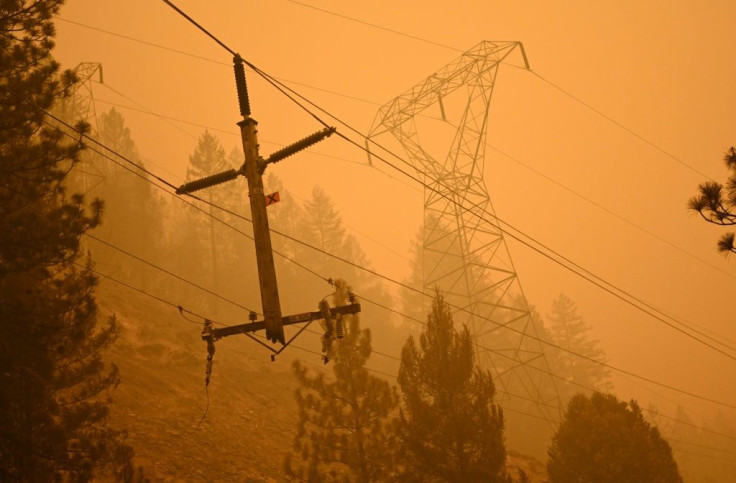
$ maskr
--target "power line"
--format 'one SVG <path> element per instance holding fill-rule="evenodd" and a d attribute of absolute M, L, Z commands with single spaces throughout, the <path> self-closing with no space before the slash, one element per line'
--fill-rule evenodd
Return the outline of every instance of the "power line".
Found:
<path fill-rule="evenodd" d="M 524 335 L 532 339 L 534 339 L 552 346 L 564 351 L 569 352 L 592 362 L 600 364 L 622 373 L 629 375 L 666 388 L 701 399 L 705 400 L 728 407 L 736 407 L 732 405 L 718 401 L 702 396 L 680 389 L 674 387 L 631 372 L 610 365 L 584 356 L 580 354 L 575 353 L 566 349 L 562 347 L 551 344 L 547 341 L 542 341 L 544 340 L 525 334 Z M 102 146 L 124 159 L 138 168 L 146 172 L 146 170 L 124 157 L 96 141 L 94 141 L 98 144 Z M 305 266 L 300 264 L 294 260 L 288 257 L 285 257 L 288 259 L 319 277 L 324 280 L 324 277 Z M 170 187 L 174 186 L 160 178 L 156 177 L 160 181 Z M 55 117 L 49 114 L 53 118 L 62 123 L 68 125 L 66 126 L 72 129 L 72 127 Z M 374 271 L 369 271 L 375 275 L 381 275 Z M 491 322 L 497 324 L 499 323 L 489 319 L 485 319 Z M 356 264 L 352 264 L 357 267 L 365 269 L 365 267 L 361 267 Z M 512 328 L 508 327 L 506 328 L 513 330 Z M 464 310 L 458 307 L 457 307 L 457 309 Z M 294 240 L 298 241 L 292 237 L 290 237 Z M 428 294 L 424 294 L 425 296 L 429 296 Z M 144 176 L 143 179 L 147 179 Z M 280 254 L 278 255 L 285 256 Z"/>
<path fill-rule="evenodd" d="M 541 75 L 533 70 L 529 70 L 532 74 L 562 93 L 605 119 L 626 132 L 630 134 L 651 147 L 690 170 L 705 178 L 712 180 L 712 178 L 706 174 L 689 164 L 680 158 L 662 148 L 658 145 L 619 122 L 604 113 Z"/>
<path fill-rule="evenodd" d="M 612 370 L 678 393 L 686 395 L 732 409 L 736 409 L 736 405 L 720 401 L 687 391 L 652 379 L 612 365 L 608 363 L 594 359 L 551 342 L 531 335 L 525 334 L 526 337 L 590 362 L 606 367 Z M 534 370 L 538 371 L 567 383 L 586 389 L 591 389 L 591 388 L 567 379 L 564 377 L 547 370 L 532 365 L 528 367 Z M 425 325 L 427 324 L 424 322 L 378 303 L 364 297 L 360 298 L 367 302 L 372 303 L 415 322 Z M 520 361 L 499 351 L 480 345 L 477 341 L 473 341 L 474 346 L 483 351 L 489 351 L 499 356 L 516 362 Z M 478 317 L 515 332 L 521 331 L 486 318 Z M 466 310 L 460 307 L 448 303 L 448 306 L 461 311 Z"/>
<path fill-rule="evenodd" d="M 736 435 L 724 433 L 707 428 L 698 426 L 690 421 L 683 420 L 670 416 L 664 414 L 657 411 L 653 409 L 645 408 L 641 408 L 642 410 L 654 415 L 691 427 L 695 428 L 699 430 L 730 439 L 736 441 Z"/>
<path fill-rule="evenodd" d="M 736 408 L 736 406 L 722 402 L 668 385 L 649 378 L 588 357 L 540 338 L 526 334 L 524 335 L 529 338 L 597 364 L 607 367 L 613 370 L 667 389 L 730 408 Z M 302 241 L 274 230 L 278 234 L 298 243 L 379 277 L 430 298 L 431 295 L 392 279 L 372 270 L 336 256 Z M 274 250 L 275 253 L 323 280 L 329 279 L 284 254 Z M 427 324 L 383 305 L 362 297 L 362 299 L 422 324 Z M 474 341 L 475 346 L 482 350 L 493 352 L 500 356 L 516 362 L 516 359 L 494 350 L 482 346 Z M 204 213 L 241 234 L 248 235 L 206 211 L 199 209 Z M 203 203 L 210 204 L 214 207 L 230 214 L 248 221 L 246 217 L 226 209 L 199 199 Z M 570 383 L 574 383 L 549 371 L 530 366 L 530 367 L 551 376 Z M 480 317 L 482 319 L 513 331 L 521 333 L 518 329 L 506 326 L 488 318 Z M 466 309 L 449 304 L 453 308 L 467 312 Z"/>
<path fill-rule="evenodd" d="M 451 50 L 457 52 L 464 52 L 461 49 L 434 41 L 382 26 L 341 14 L 329 10 L 304 3 L 294 0 L 286 0 L 292 3 L 315 10 L 348 20 L 374 28 L 375 28 L 401 36 L 436 46 Z"/>
<path fill-rule="evenodd" d="M 550 182 L 582 199 L 595 207 L 624 222 L 642 232 L 719 272 L 732 279 L 736 279 L 735 275 L 679 246 L 606 207 L 523 162 L 517 158 L 486 142 L 488 147 Z M 154 112 L 107 84 L 101 84 L 120 96 L 140 106 L 143 109 L 138 109 L 128 106 L 96 98 L 94 102 L 100 102 L 122 108 L 145 113 L 158 117 L 190 137 L 196 137 L 168 121 L 175 121 L 235 136 L 240 136 L 236 132 L 210 126 Z M 343 94 L 333 91 L 291 81 L 288 82 L 327 92 L 344 97 L 380 106 L 378 102 Z M 361 165 L 365 164 L 339 157 L 316 152 L 313 154 Z M 280 146 L 284 144 L 264 140 L 260 141 Z M 97 28 L 75 22 L 68 22 L 93 29 Z M 103 32 L 118 36 L 122 35 L 103 30 Z M 122 36 L 129 40 L 145 41 Z M 185 52 L 172 49 L 177 53 Z M 59 20 L 68 21 L 59 17 Z"/>
<path fill-rule="evenodd" d="M 217 41 L 217 39 L 213 36 L 207 32 L 206 31 L 204 32 L 209 34 L 207 35 L 211 35 L 210 36 L 214 38 L 212 39 L 215 39 Z M 169 4 L 173 6 L 171 3 L 166 0 L 163 0 L 168 4 Z M 228 48 L 223 44 L 220 42 L 218 41 L 218 43 L 221 43 L 221 46 L 222 44 L 224 48 L 225 46 L 226 50 Z M 299 2 L 295 2 L 293 3 L 297 3 Z M 204 30 L 203 28 L 202 30 Z M 232 54 L 232 51 L 231 52 Z M 533 238 L 532 239 L 533 241 Z"/>
<path fill-rule="evenodd" d="M 704 259 L 620 215 L 563 184 L 514 157 L 487 143 L 487 146 L 542 177 L 615 217 L 677 250 L 735 280 L 736 276 L 711 263 Z M 58 16 L 55 16 L 57 20 L 131 41 L 224 66 L 230 67 L 230 64 L 145 40 L 92 26 Z M 560 88 L 561 91 L 586 107 L 597 113 L 616 125 L 682 164 L 686 164 L 685 162 L 623 125 L 566 91 Z M 276 78 L 282 81 L 377 106 L 382 105 L 378 102 L 291 80 Z M 297 2 L 291 2 L 304 6 L 379 28 L 401 35 L 405 35 L 403 33 L 384 28 L 323 9 Z M 169 119 L 229 134 L 235 134 L 233 132 L 159 114 L 149 113 L 165 119 Z M 531 72 L 556 88 L 560 87 L 531 70 Z M 134 108 L 96 99 L 98 101 L 134 110 Z M 440 44 L 442 46 L 452 50 L 461 51 L 457 48 Z M 417 38 L 409 34 L 405 34 L 409 38 Z M 712 178 L 704 174 L 698 173 L 709 179 Z M 380 171 L 389 177 L 387 173 Z"/>
<path fill-rule="evenodd" d="M 490 144 L 485 144 L 489 147 L 508 159 L 522 166 L 528 170 L 552 183 L 601 210 L 659 241 L 704 264 L 730 278 L 736 279 L 735 275 L 681 247 L 673 243 L 669 240 L 638 224 L 571 188 L 515 157 Z"/>
<path fill-rule="evenodd" d="M 85 232 L 84 235 L 89 238 L 107 246 L 134 259 L 166 274 L 176 279 L 188 284 L 217 298 L 249 312 L 259 313 L 235 301 L 221 295 L 196 283 L 191 281 L 138 256 L 111 243 Z"/>
<path fill-rule="evenodd" d="M 170 305 L 177 307 L 180 311 L 183 310 L 181 306 L 177 306 L 160 298 L 147 293 L 130 285 L 105 275 L 98 272 L 94 272 L 102 276 L 103 276 L 117 282 L 130 288 L 138 291 Z M 426 325 L 426 323 L 395 310 L 378 303 L 362 297 L 360 297 L 364 300 L 368 302 L 383 308 L 391 311 L 404 317 L 415 321 L 423 325 Z M 547 371 L 542 371 L 563 381 L 577 385 L 585 389 L 593 391 L 595 389 L 579 384 L 574 383 L 562 377 Z M 311 273 L 315 275 L 324 280 L 324 277 L 298 263 L 294 260 L 289 257 L 277 252 L 281 256 L 307 270 Z M 474 343 L 479 349 L 486 350 L 494 352 L 503 357 L 509 358 L 515 361 L 516 360 L 510 357 L 479 345 L 480 344 Z M 375 351 L 376 353 L 392 359 L 398 360 L 398 358 L 387 354 Z M 558 349 L 569 352 L 574 355 L 579 356 L 581 355 L 571 351 L 568 351 L 564 348 L 557 346 Z M 663 417 L 677 421 L 681 421 L 670 417 L 660 413 L 655 413 Z M 226 224 L 229 227 L 237 231 L 241 234 L 246 236 L 248 235 L 232 227 L 232 225 Z M 607 364 L 603 364 L 606 366 L 614 370 L 621 371 L 621 370 Z M 506 393 L 514 397 L 519 397 L 525 399 L 524 397 L 517 395 Z M 192 314 L 201 318 L 205 318 L 192 312 L 186 311 Z M 672 388 L 668 386 L 664 385 L 663 387 L 673 389 L 679 392 L 681 392 L 675 388 Z M 635 374 L 628 374 L 633 377 L 642 378 Z M 592 362 L 600 363 L 601 362 L 590 359 L 588 359 Z M 728 435 L 721 433 L 715 433 L 728 437 Z M 151 182 L 150 180 L 144 177 L 143 179 L 149 182 Z M 692 393 L 685 393 L 697 397 L 701 396 L 690 394 Z M 658 385 L 662 385 L 654 381 L 648 381 L 653 382 Z M 222 222 L 219 218 L 213 217 L 215 219 Z M 381 275 L 377 273 L 374 274 L 380 277 Z M 139 258 L 130 254 L 126 252 L 129 255 L 134 256 L 134 258 Z M 215 205 L 216 208 L 223 209 L 221 208 Z M 204 212 L 204 213 L 209 215 L 209 212 Z M 531 367 L 535 369 L 539 369 L 533 366 Z M 531 399 L 525 398 L 529 401 Z M 328 253 L 324 252 L 324 253 L 329 255 Z M 220 325 L 226 325 L 225 323 Z M 118 154 L 118 156 L 122 156 Z M 643 380 L 647 380 L 646 378 Z"/>
<path fill-rule="evenodd" d="M 736 408 L 736 406 L 693 393 L 652 379 L 608 364 L 583 355 L 536 337 L 523 333 L 524 336 L 564 351 L 594 363 L 602 365 L 611 369 L 662 387 L 703 400 L 727 407 Z M 148 173 L 144 168 L 140 166 L 99 142 L 91 139 L 97 144 L 103 147 L 126 161 L 141 170 Z M 277 252 L 275 252 L 291 261 L 306 270 L 324 280 L 326 278 L 289 257 Z M 89 139 L 89 137 L 78 131 L 68 124 L 47 112 L 47 114 L 51 117 L 81 135 Z M 487 318 L 483 318 L 483 319 L 500 326 L 516 332 L 521 333 L 518 329 L 514 329 Z M 375 275 L 380 276 L 377 272 L 361 267 L 357 264 L 341 259 L 347 263 L 367 271 Z M 401 285 L 422 294 L 429 297 L 430 295 L 407 286 L 404 284 Z M 158 177 L 155 178 L 172 188 L 172 184 Z M 326 254 L 331 255 L 324 251 L 311 246 L 303 242 L 300 242 L 303 244 Z M 455 308 L 469 313 L 469 310 L 459 307 L 453 307 Z M 235 228 L 223 221 L 215 217 L 212 217 L 229 226 L 234 229 Z M 544 372 L 554 377 L 560 377 L 550 373 L 552 372 L 542 370 Z M 233 213 L 237 216 L 247 219 L 241 215 Z M 235 230 L 247 236 L 249 236 L 237 229 Z M 142 178 L 147 180 L 146 176 L 141 176 Z M 389 277 L 384 277 L 388 280 L 392 280 Z M 531 365 L 530 367 L 541 370 Z M 299 240 L 289 237 L 295 241 Z M 204 210 L 199 210 L 207 214 Z M 65 131 L 61 130 L 59 131 L 63 133 Z M 223 209 L 214 205 L 212 205 L 218 208 Z M 488 350 L 486 347 L 482 349 Z M 67 135 L 72 136 L 67 133 Z M 200 201 L 205 201 L 200 199 Z"/>
<path fill-rule="evenodd" d="M 722 449 L 696 443 L 688 441 L 675 438 L 668 437 L 667 439 L 674 442 L 686 444 L 713 451 L 717 451 L 732 454 L 736 454 L 736 451 L 732 450 Z M 736 461 L 732 460 L 728 460 L 726 461 L 736 462 Z"/>
<path fill-rule="evenodd" d="M 196 137 L 170 121 L 173 118 L 169 118 L 166 116 L 158 115 L 142 104 L 138 102 L 106 83 L 99 83 L 103 86 L 116 94 L 121 97 L 139 106 L 140 107 L 139 112 L 144 112 L 156 116 L 169 125 L 183 133 L 189 137 L 196 139 Z M 105 101 L 94 99 L 95 102 L 105 102 Z M 186 122 L 176 119 L 174 119 L 182 122 Z M 133 109 L 134 108 L 126 107 L 129 109 Z"/>
<path fill-rule="evenodd" d="M 371 156 L 376 158 L 417 183 L 482 221 L 497 226 L 502 232 L 521 243 L 626 303 L 688 337 L 731 359 L 736 360 L 735 356 L 720 349 L 675 325 L 680 324 L 693 332 L 709 339 L 713 338 L 674 318 L 613 284 L 605 280 L 559 253 L 495 215 L 490 213 L 485 209 L 479 214 L 471 208 L 466 207 L 460 202 L 437 189 L 418 177 L 402 169 L 376 153 L 371 152 L 367 147 L 357 142 L 338 131 L 336 135 Z M 297 105 L 324 125 L 328 124 L 293 97 L 296 96 L 357 134 L 365 140 L 380 148 L 402 163 L 414 168 L 410 163 L 364 134 L 344 121 L 259 69 L 251 65 L 254 70 L 273 84 L 280 84 L 279 90 Z M 426 178 L 440 186 L 444 186 L 441 182 L 425 173 Z M 518 233 L 518 235 L 495 224 L 494 220 Z M 492 215 L 493 221 L 485 216 Z M 719 341 L 721 345 L 729 346 Z M 659 312 L 661 316 L 653 312 Z M 289 91 L 292 95 L 284 91 Z"/>
<path fill-rule="evenodd" d="M 78 262 L 72 262 L 76 265 L 86 270 L 88 270 L 98 276 L 104 278 L 155 300 L 159 301 L 159 302 L 172 307 L 182 312 L 188 313 L 199 318 L 211 320 L 194 312 L 188 310 L 161 297 L 152 294 L 144 290 L 122 281 L 88 266 Z M 193 324 L 200 325 L 202 324 L 190 320 L 185 317 L 186 321 Z"/>
<path fill-rule="evenodd" d="M 610 369 L 670 390 L 719 405 L 736 409 L 736 405 L 723 402 L 669 385 L 635 373 L 583 355 L 538 337 L 527 334 L 521 331 L 495 321 L 489 318 L 479 317 L 498 326 L 521 334 L 529 338 L 589 361 L 606 367 Z M 373 270 L 366 268 L 301 241 L 297 239 L 274 230 L 274 233 L 284 236 L 296 242 L 351 265 L 374 275 L 385 279 L 427 297 L 432 297 L 431 295 L 380 274 Z M 329 279 L 293 259 L 275 250 L 274 252 L 321 279 L 327 281 Z M 190 203 L 188 203 L 207 215 L 251 239 L 247 234 L 227 223 Z M 195 197 L 199 201 L 248 221 L 249 219 L 241 215 L 203 200 Z M 475 345 L 480 349 L 493 352 L 500 356 L 505 357 L 517 362 L 517 360 L 497 351 L 481 346 L 476 341 Z M 104 146 L 111 152 L 145 172 L 145 169 L 111 149 Z M 534 366 L 528 366 L 534 369 L 541 371 L 553 377 L 564 380 L 562 377 Z M 450 304 L 454 309 L 470 313 L 467 309 Z M 55 117 L 60 122 L 76 132 L 81 134 L 72 127 Z M 164 180 L 161 180 L 168 186 L 174 186 Z M 140 176 L 145 180 L 152 182 L 144 176 Z M 101 143 L 94 141 L 103 147 Z M 181 200 L 187 204 L 186 200 Z"/>
<path fill-rule="evenodd" d="M 59 21 L 77 26 L 115 37 L 162 50 L 174 53 L 210 63 L 232 68 L 232 64 L 220 61 L 212 58 L 199 55 L 168 46 L 145 40 L 128 35 L 115 32 L 65 18 L 57 15 L 55 19 Z M 278 79 L 296 85 L 338 96 L 373 105 L 380 106 L 380 103 L 357 97 L 301 82 L 283 78 Z"/>
<path fill-rule="evenodd" d="M 188 313 L 198 318 L 211 320 L 211 319 L 188 310 L 163 298 L 159 297 L 139 288 L 91 268 L 78 262 L 74 262 L 74 264 L 90 271 L 103 278 L 107 279 L 178 310 L 180 313 Z M 646 410 L 659 416 L 689 425 L 703 431 L 736 440 L 735 436 L 718 432 L 705 428 L 701 428 L 692 423 L 674 418 L 651 410 Z M 525 416 L 548 421 L 545 417 L 540 416 L 528 413 L 496 403 L 505 411 L 521 414 Z M 733 453 L 733 451 L 711 447 L 672 438 L 667 438 L 668 440 L 697 446 L 714 451 Z M 535 400 L 497 388 L 496 391 L 519 399 L 537 403 Z M 368 367 L 364 368 L 370 372 L 394 379 L 398 378 L 395 374 L 391 374 Z M 321 353 L 293 344 L 291 344 L 291 347 L 322 357 Z M 401 359 L 376 350 L 372 350 L 373 353 L 397 360 Z M 188 322 L 197 325 L 201 325 L 185 317 L 183 318 Z M 557 406 L 546 404 L 554 409 L 561 410 Z M 308 332 L 319 334 L 315 331 L 307 329 Z M 677 451 L 688 453 L 679 448 Z M 227 324 L 217 323 L 219 325 L 227 326 Z M 552 422 L 559 424 L 558 419 Z M 587 390 L 596 391 L 592 387 Z M 724 458 L 712 457 L 716 459 L 722 459 Z"/>
<path fill-rule="evenodd" d="M 189 57 L 224 66 L 231 67 L 231 64 L 195 54 L 171 47 L 166 46 L 127 35 L 92 26 L 61 17 L 57 15 L 54 19 L 67 23 L 75 25 L 99 32 L 114 36 L 131 41 L 145 45 L 168 51 Z"/>
<path fill-rule="evenodd" d="M 169 0 L 162 0 L 169 6 L 208 36 L 227 51 L 232 55 L 237 56 L 238 54 L 227 46 L 227 45 L 211 33 L 192 18 L 185 13 Z"/>
<path fill-rule="evenodd" d="M 531 69 L 523 69 L 530 72 L 541 80 L 558 90 L 562 93 L 636 138 L 657 150 L 666 156 L 692 171 L 708 179 L 713 179 L 707 175 L 678 157 L 667 151 L 648 139 L 622 124 L 563 88 L 542 76 Z M 346 15 L 342 14 L 326 9 L 313 6 L 294 0 L 286 0 L 292 3 L 313 9 L 331 15 L 362 24 L 398 35 L 458 52 L 465 52 L 455 47 L 419 37 L 406 33 L 368 22 Z"/>
<path fill-rule="evenodd" d="M 188 310 L 179 305 L 115 278 L 78 262 L 73 263 L 82 268 L 87 269 L 99 276 L 174 308 L 181 312 L 190 314 L 201 319 L 213 320 L 212 319 Z M 706 432 L 731 439 L 736 440 L 736 436 L 697 426 L 694 423 L 682 420 L 666 415 L 655 410 L 642 408 L 643 410 L 653 414 L 697 429 Z M 524 396 L 507 392 L 497 388 L 497 391 L 507 395 L 532 402 L 538 402 Z M 399 357 L 394 356 L 376 350 L 372 350 L 373 353 L 395 360 L 400 361 Z M 296 346 L 292 344 L 292 347 L 320 356 L 323 354 L 308 349 Z M 378 371 L 368 368 L 366 369 L 391 378 L 396 379 L 396 375 Z M 410 316 L 403 314 L 392 309 L 389 309 L 407 318 L 423 324 L 423 322 Z M 595 391 L 594 388 L 582 385 L 578 385 L 589 391 Z M 214 321 L 215 325 L 228 326 L 228 324 Z M 188 322 L 196 325 L 200 324 L 184 317 Z M 561 409 L 556 406 L 543 403 L 557 410 Z M 319 333 L 307 328 L 308 332 L 317 334 Z M 536 418 L 543 419 L 540 416 L 525 414 Z M 361 297 L 362 300 L 367 300 Z"/>
<path fill-rule="evenodd" d="M 710 455 L 706 455 L 701 453 L 697 453 L 685 450 L 681 448 L 675 447 L 671 447 L 672 451 L 678 453 L 686 454 L 687 455 L 710 459 L 728 462 L 732 463 L 736 462 L 735 460 L 726 459 L 716 456 Z"/>
<path fill-rule="evenodd" d="M 297 3 L 299 2 L 294 2 Z M 168 1 L 167 3 L 169 3 Z"/>

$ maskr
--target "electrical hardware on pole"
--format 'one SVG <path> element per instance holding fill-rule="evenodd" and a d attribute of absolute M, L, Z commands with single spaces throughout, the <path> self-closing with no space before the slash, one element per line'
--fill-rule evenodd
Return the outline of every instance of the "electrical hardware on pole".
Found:
<path fill-rule="evenodd" d="M 267 339 L 273 343 L 280 342 L 283 347 L 277 351 L 266 345 L 274 354 L 278 354 L 314 320 L 326 319 L 331 322 L 333 317 L 337 317 L 341 321 L 343 315 L 360 313 L 360 306 L 351 295 L 350 305 L 332 308 L 325 302 L 321 303 L 319 311 L 286 316 L 282 316 L 266 207 L 267 201 L 263 185 L 262 176 L 267 166 L 280 161 L 330 136 L 337 130 L 333 127 L 325 128 L 275 152 L 265 159 L 259 155 L 257 136 L 257 121 L 251 117 L 251 110 L 245 75 L 244 62 L 239 54 L 235 54 L 233 61 L 240 112 L 243 119 L 237 123 L 241 130 L 242 144 L 245 158 L 243 166 L 237 170 L 233 169 L 184 184 L 176 190 L 176 194 L 186 194 L 233 180 L 242 175 L 246 177 L 251 210 L 261 297 L 264 317 L 263 321 L 255 321 L 255 314 L 251 314 L 249 323 L 221 328 L 213 328 L 212 323 L 206 323 L 202 335 L 208 346 L 208 370 L 211 370 L 211 360 L 214 353 L 214 341 L 227 336 L 237 334 L 247 334 L 265 329 Z M 283 326 L 306 323 L 287 343 Z"/>

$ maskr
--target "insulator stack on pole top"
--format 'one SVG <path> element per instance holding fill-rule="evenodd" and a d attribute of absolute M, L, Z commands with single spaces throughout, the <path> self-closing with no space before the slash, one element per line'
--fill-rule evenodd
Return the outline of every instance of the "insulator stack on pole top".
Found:
<path fill-rule="evenodd" d="M 236 55 L 233 60 L 237 92 L 240 110 L 240 114 L 244 117 L 248 117 L 251 115 L 251 111 L 245 74 L 244 62 L 240 55 Z"/>
<path fill-rule="evenodd" d="M 176 190 L 176 194 L 186 194 L 190 193 L 219 184 L 236 179 L 241 174 L 240 170 L 231 169 L 227 171 L 213 175 L 197 180 L 186 183 Z"/>

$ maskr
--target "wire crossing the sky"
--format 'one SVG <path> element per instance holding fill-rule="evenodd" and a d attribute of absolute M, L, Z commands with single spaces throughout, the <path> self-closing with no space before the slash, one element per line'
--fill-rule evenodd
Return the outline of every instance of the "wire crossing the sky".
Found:
<path fill-rule="evenodd" d="M 524 237 L 525 237 L 532 242 L 526 243 L 518 238 L 514 237 L 515 236 L 507 231 L 506 232 L 508 235 L 513 237 L 522 243 L 523 243 L 533 249 L 538 251 L 543 254 L 543 253 L 528 243 L 535 243 L 539 245 L 545 249 L 550 251 L 553 255 L 560 258 L 566 262 L 571 264 L 580 270 L 581 270 L 603 283 L 611 286 L 616 290 L 620 290 L 625 296 L 630 297 L 638 303 L 642 304 L 654 311 L 658 312 L 668 318 L 673 318 L 643 301 L 626 292 L 623 291 L 605 281 L 601 279 L 584 268 L 576 264 L 567 258 L 552 250 L 548 247 L 540 243 L 530 236 L 522 232 L 511 225 L 499 219 L 495 219 L 506 226 L 511 230 L 514 230 L 519 233 Z M 634 132 L 627 129 L 623 126 L 618 123 L 614 120 L 595 110 L 595 109 L 581 101 L 562 89 L 559 89 L 564 93 L 589 108 L 594 110 L 596 112 L 623 129 L 639 138 L 643 141 L 649 144 L 658 149 L 668 156 L 684 165 L 690 168 L 695 169 L 678 159 L 674 156 L 659 148 L 654 144 L 649 142 L 644 138 L 638 135 Z M 687 335 L 702 343 L 705 343 L 700 339 L 693 336 L 687 332 L 677 327 L 672 326 L 657 316 L 648 311 L 644 310 L 640 307 L 630 301 L 626 299 L 621 296 L 609 291 L 603 287 L 602 288 L 612 294 L 616 296 L 622 300 L 636 307 L 640 310 L 642 310 L 649 315 L 663 322 L 686 335 Z M 734 348 L 725 344 L 721 342 L 716 339 L 706 335 L 681 322 L 677 322 L 690 330 L 723 345 L 728 348 L 734 351 Z M 188 17 L 186 18 L 191 21 L 207 34 L 211 37 L 223 47 L 231 53 L 233 53 L 228 47 L 207 31 L 198 24 Z M 469 208 L 462 205 L 457 205 L 461 208 L 469 212 L 474 214 L 485 221 L 489 221 L 487 217 L 490 215 L 486 212 L 484 212 L 480 215 L 474 213 L 473 207 Z M 291 99 L 298 104 L 308 112 L 313 115 L 313 117 L 324 124 L 326 126 L 327 124 L 322 121 L 319 117 L 312 113 L 301 104 L 299 104 L 295 99 Z M 346 140 L 367 152 L 365 149 L 353 140 L 347 137 L 340 135 Z M 726 355 L 734 360 L 733 356 L 714 347 L 708 344 L 704 344 L 711 348 Z M 266 75 L 260 71 L 249 64 L 247 65 L 251 66 L 257 72 L 263 76 L 267 80 L 269 79 L 263 75 Z M 178 9 L 172 3 L 167 0 L 163 1 L 168 4 L 174 8 L 178 11 Z M 539 75 L 538 77 L 544 81 L 556 87 L 557 87 L 549 81 Z M 167 183 L 160 178 L 156 177 L 157 180 L 166 184 L 170 187 L 173 185 Z M 295 3 L 310 7 L 311 8 L 315 8 L 308 5 L 293 1 L 294 0 L 288 0 Z M 577 274 L 583 276 L 578 272 L 569 267 L 565 267 Z M 584 277 L 583 278 L 599 286 L 599 285 L 588 278 Z M 382 276 L 376 272 L 370 272 L 377 276 Z M 155 185 L 152 181 L 147 179 L 144 176 L 143 178 Z M 304 243 L 297 240 L 292 238 L 295 242 L 300 243 Z M 641 377 L 633 374 L 629 374 L 637 378 Z M 417 38 L 415 39 L 419 40 L 426 41 L 425 39 Z M 332 256 L 331 254 L 325 252 L 325 255 Z M 103 144 L 98 145 L 107 149 Z M 699 172 L 699 171 L 694 170 L 699 174 L 706 176 Z M 608 366 L 615 370 L 620 370 L 610 366 Z M 548 255 L 544 255 L 548 258 L 553 259 Z M 374 27 L 381 28 L 380 26 L 373 25 Z M 393 377 L 392 375 L 383 373 L 386 375 Z M 662 387 L 672 388 L 665 385 Z M 694 395 L 689 393 L 685 392 L 685 394 Z M 278 86 L 274 85 L 274 87 L 278 89 Z M 247 221 L 250 221 L 245 218 L 240 216 Z M 281 91 L 286 95 L 289 96 L 285 92 Z M 735 406 L 727 405 L 729 407 L 733 407 Z M 350 262 L 343 260 L 347 263 L 351 263 Z M 354 131 L 361 135 L 358 131 Z M 198 201 L 204 202 L 202 199 Z M 361 269 L 365 269 L 365 267 L 361 267 Z M 386 30 L 392 31 L 389 29 L 383 29 Z M 560 262 L 558 261 L 556 262 L 559 263 L 563 266 Z M 381 148 L 383 146 L 377 145 Z M 653 383 L 658 384 L 657 381 Z M 695 395 L 695 397 L 701 397 L 696 395 Z M 401 33 L 399 32 L 393 32 L 396 33 Z M 337 120 L 341 123 L 342 121 Z M 304 244 L 308 247 L 309 245 Z M 317 10 L 322 10 L 321 8 Z M 328 112 L 327 114 L 331 116 Z M 389 163 L 386 161 L 387 165 Z M 307 348 L 303 350 L 308 350 Z M 390 355 L 386 357 L 391 357 Z M 714 400 L 710 402 L 715 402 Z M 680 391 L 675 389 L 673 390 Z M 346 125 L 348 124 L 342 123 Z M 110 151 L 114 153 L 114 151 Z M 115 155 L 120 156 L 116 154 L 116 152 Z M 317 276 L 321 276 L 317 274 Z M 559 348 L 563 350 L 565 349 Z M 595 362 L 599 361 L 592 361 Z"/>
<path fill-rule="evenodd" d="M 616 371 L 673 391 L 726 407 L 736 409 L 736 405 L 715 400 L 711 398 L 693 393 L 652 379 L 585 356 L 560 346 L 551 343 L 542 339 L 527 335 L 530 338 L 555 348 L 597 364 L 602 365 Z M 48 116 L 67 128 L 93 142 L 128 163 L 136 169 L 149 175 L 175 191 L 176 187 L 167 181 L 151 173 L 141 166 L 123 156 L 96 140 L 78 131 L 72 126 L 48 112 L 41 110 Z M 278 232 L 274 231 L 276 233 L 289 238 L 311 248 L 368 272 L 421 294 L 426 297 L 433 297 L 431 295 L 381 275 L 374 271 L 366 268 L 354 263 L 333 255 L 325 251 Z M 206 211 L 182 199 L 183 202 L 190 204 L 206 215 L 233 229 L 239 233 L 247 237 L 252 239 L 250 236 L 234 227 L 223 220 L 213 216 Z M 329 279 L 291 258 L 278 252 L 274 252 L 278 255 L 285 258 L 311 273 L 324 281 L 328 281 Z M 48 125 L 60 130 L 63 133 L 76 141 L 76 137 L 45 120 Z M 154 183 L 145 176 L 139 173 L 141 178 L 151 183 L 167 192 L 164 188 Z M 249 222 L 250 220 L 238 214 L 222 209 Z M 487 321 L 503 327 L 503 325 L 491 319 L 485 318 Z M 109 156 L 105 154 L 100 153 L 106 158 L 114 162 L 119 163 Z M 710 347 L 710 345 L 691 335 L 691 337 Z M 35 108 L 40 109 L 25 99 L 24 101 Z M 485 347 L 478 346 L 479 349 L 486 350 L 491 350 Z M 460 307 L 452 307 L 461 310 L 468 310 Z M 537 370 L 542 370 L 531 365 L 530 367 Z M 720 349 L 712 348 L 719 352 L 724 353 Z M 206 201 L 197 198 L 200 202 L 207 203 Z M 560 377 L 550 373 L 548 374 L 558 378 Z M 638 307 L 632 302 L 627 302 L 636 307 Z M 411 174 L 407 173 L 407 176 L 414 178 Z M 216 208 L 223 209 L 214 204 Z M 361 149 L 365 149 L 362 146 L 358 145 Z M 726 354 L 731 358 L 734 356 Z M 574 271 L 571 267 L 570 270 Z M 512 328 L 506 328 L 512 330 Z"/>

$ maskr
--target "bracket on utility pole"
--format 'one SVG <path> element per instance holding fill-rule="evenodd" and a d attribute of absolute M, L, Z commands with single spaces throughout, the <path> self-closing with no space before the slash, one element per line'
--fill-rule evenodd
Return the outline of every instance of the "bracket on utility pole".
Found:
<path fill-rule="evenodd" d="M 223 329 L 206 328 L 203 336 L 209 343 L 215 339 L 236 333 L 242 333 L 265 329 L 267 339 L 272 342 L 279 342 L 286 347 L 283 326 L 292 323 L 293 317 L 297 317 L 301 323 L 311 319 L 303 320 L 302 313 L 298 316 L 282 317 L 266 205 L 266 199 L 263 186 L 262 175 L 267 165 L 280 161 L 326 138 L 335 132 L 335 128 L 329 127 L 315 133 L 272 154 L 264 160 L 259 154 L 257 135 L 257 121 L 252 118 L 245 75 L 244 61 L 237 53 L 233 60 L 240 113 L 243 119 L 237 123 L 240 128 L 244 155 L 244 164 L 239 170 L 233 169 L 184 184 L 176 190 L 176 194 L 186 194 L 232 180 L 243 174 L 247 180 L 252 219 L 264 320 L 244 325 L 234 332 Z M 359 304 L 348 306 L 359 311 Z M 212 332 L 212 337 L 207 339 L 208 331 Z"/>
<path fill-rule="evenodd" d="M 210 333 L 215 340 L 231 335 L 255 332 L 264 329 L 265 325 L 264 321 L 256 321 L 248 323 L 218 328 L 209 327 L 205 332 Z M 322 309 L 316 311 L 308 312 L 282 317 L 282 325 L 285 326 L 323 319 L 325 315 L 324 310 Z M 330 317 L 335 318 L 339 315 L 346 315 L 358 313 L 361 309 L 360 303 L 354 302 L 348 305 L 333 307 L 328 307 Z"/>

